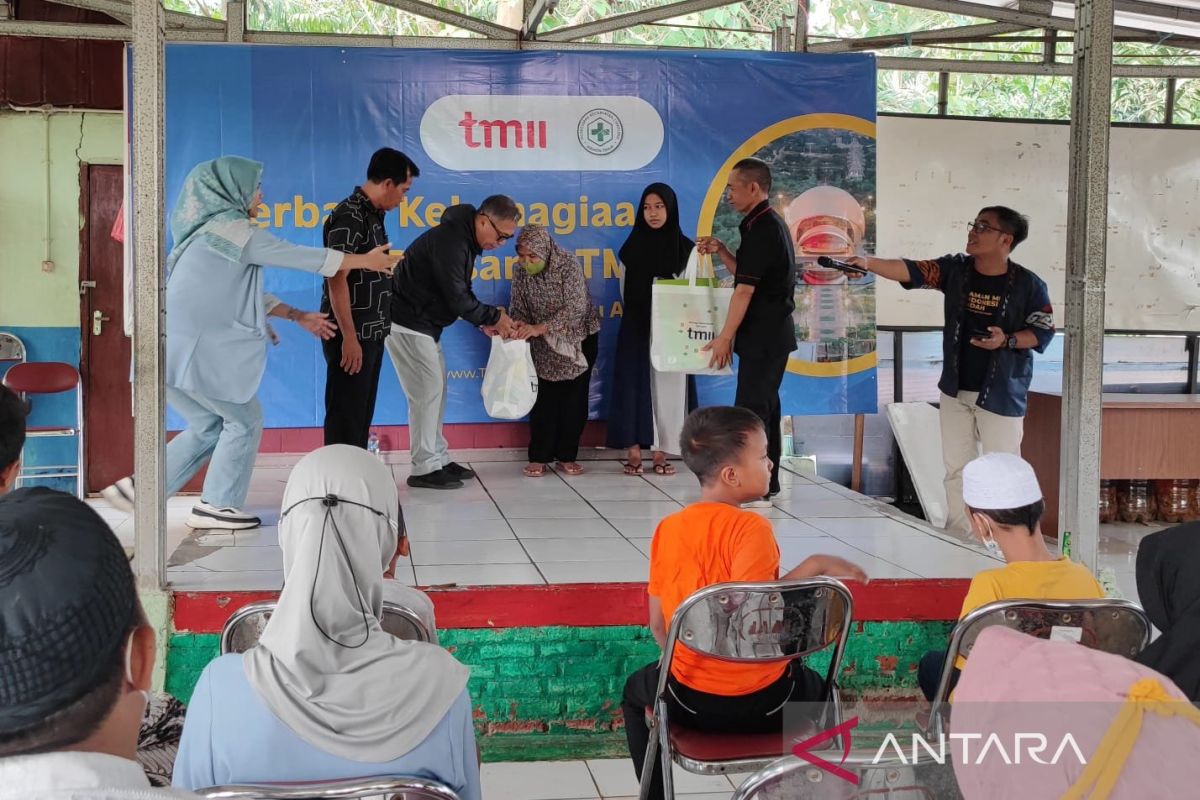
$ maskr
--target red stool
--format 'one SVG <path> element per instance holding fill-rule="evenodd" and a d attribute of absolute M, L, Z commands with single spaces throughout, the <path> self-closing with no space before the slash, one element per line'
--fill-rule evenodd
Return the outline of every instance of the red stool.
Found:
<path fill-rule="evenodd" d="M 78 371 L 71 365 L 60 362 L 26 362 L 14 364 L 5 374 L 3 382 L 10 389 L 22 395 L 56 394 L 76 391 L 76 421 L 74 426 L 29 426 L 26 431 L 27 439 L 57 437 L 77 437 L 77 460 L 75 465 L 50 465 L 34 467 L 26 467 L 23 462 L 18 478 L 18 486 L 24 478 L 76 477 L 78 497 L 85 498 L 83 444 L 83 423 L 82 389 Z"/>

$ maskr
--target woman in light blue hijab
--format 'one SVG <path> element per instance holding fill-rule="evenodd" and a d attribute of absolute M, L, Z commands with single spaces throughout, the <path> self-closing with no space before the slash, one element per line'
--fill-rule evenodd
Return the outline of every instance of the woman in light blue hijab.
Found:
<path fill-rule="evenodd" d="M 266 317 L 288 318 L 321 339 L 331 338 L 336 328 L 324 313 L 300 311 L 263 292 L 263 265 L 304 271 L 328 277 L 342 270 L 361 269 L 390 273 L 395 263 L 384 245 L 360 256 L 327 249 L 292 245 L 253 225 L 261 200 L 262 163 L 231 155 L 196 165 L 186 179 L 169 222 L 174 246 L 167 258 L 166 329 L 166 400 L 187 421 L 187 428 L 167 444 L 167 493 L 177 493 L 205 464 L 209 466 L 200 500 L 186 521 L 193 528 L 245 529 L 259 526 L 260 519 L 242 511 L 262 430 L 262 412 L 256 394 L 265 369 L 268 342 L 274 337 Z M 134 494 L 132 478 L 124 478 L 102 492 L 113 505 L 132 510 Z"/>

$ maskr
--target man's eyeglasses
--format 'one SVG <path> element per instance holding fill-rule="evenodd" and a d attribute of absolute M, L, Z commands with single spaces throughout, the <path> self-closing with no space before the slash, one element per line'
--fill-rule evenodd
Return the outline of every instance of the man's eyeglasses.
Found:
<path fill-rule="evenodd" d="M 500 243 L 513 239 L 514 233 L 505 233 L 499 229 L 496 223 L 488 214 L 481 212 L 482 216 L 486 218 L 498 237 Z"/>
<path fill-rule="evenodd" d="M 984 222 L 976 221 L 972 221 L 967 223 L 969 231 L 980 234 L 990 231 L 994 231 L 998 233 L 1008 233 L 1008 232 L 990 225 Z"/>

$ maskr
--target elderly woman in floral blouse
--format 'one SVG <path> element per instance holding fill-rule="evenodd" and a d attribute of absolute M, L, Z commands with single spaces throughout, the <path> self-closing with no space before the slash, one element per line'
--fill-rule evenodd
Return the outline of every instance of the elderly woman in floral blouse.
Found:
<path fill-rule="evenodd" d="M 528 452 L 529 464 L 523 471 L 527 477 L 541 477 L 550 463 L 557 461 L 568 475 L 578 475 L 584 470 L 577 461 L 579 444 L 588 416 L 590 378 L 598 350 L 599 313 L 589 294 L 584 275 L 575 257 L 557 245 L 545 227 L 529 225 L 524 228 L 517 240 L 521 269 L 514 275 L 509 313 L 516 324 L 515 338 L 528 339 L 539 382 L 537 400 L 530 414 L 531 438 Z"/>

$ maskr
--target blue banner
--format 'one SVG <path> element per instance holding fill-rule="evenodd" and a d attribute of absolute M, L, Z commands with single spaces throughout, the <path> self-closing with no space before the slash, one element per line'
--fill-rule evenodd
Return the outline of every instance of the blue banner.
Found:
<path fill-rule="evenodd" d="M 793 232 L 805 280 L 798 286 L 796 324 L 801 346 L 793 355 L 783 389 L 784 414 L 854 413 L 875 411 L 874 287 L 814 268 L 817 256 L 872 251 L 874 235 L 875 66 L 867 55 L 750 54 L 673 52 L 498 52 L 180 45 L 167 47 L 166 112 L 166 195 L 171 205 L 192 165 L 222 155 L 242 155 L 265 162 L 263 226 L 293 242 L 320 246 L 323 216 L 362 181 L 371 152 L 384 145 L 404 150 L 422 169 L 405 204 L 386 218 L 393 248 L 403 249 L 457 202 L 477 204 L 490 193 L 508 193 L 522 205 L 526 221 L 547 224 L 562 247 L 577 253 L 605 322 L 592 390 L 592 418 L 606 416 L 612 349 L 621 313 L 617 252 L 632 226 L 640 191 L 654 180 L 668 182 L 678 193 L 685 234 L 715 234 L 736 247 L 738 216 L 721 200 L 730 164 L 749 154 L 772 163 L 775 183 L 771 198 Z M 283 322 L 260 392 L 268 427 L 313 427 L 322 425 L 325 364 L 316 339 Z M 471 326 L 458 322 L 442 337 L 449 376 L 447 422 L 485 422 L 479 388 L 489 349 L 487 339 Z M 516 256 L 510 244 L 479 259 L 473 289 L 484 302 L 506 305 Z M 266 288 L 291 305 L 315 310 L 321 284 L 311 275 L 271 268 Z M 405 424 L 407 404 L 389 364 L 380 383 L 377 424 Z M 702 378 L 701 402 L 731 402 L 733 379 Z"/>

